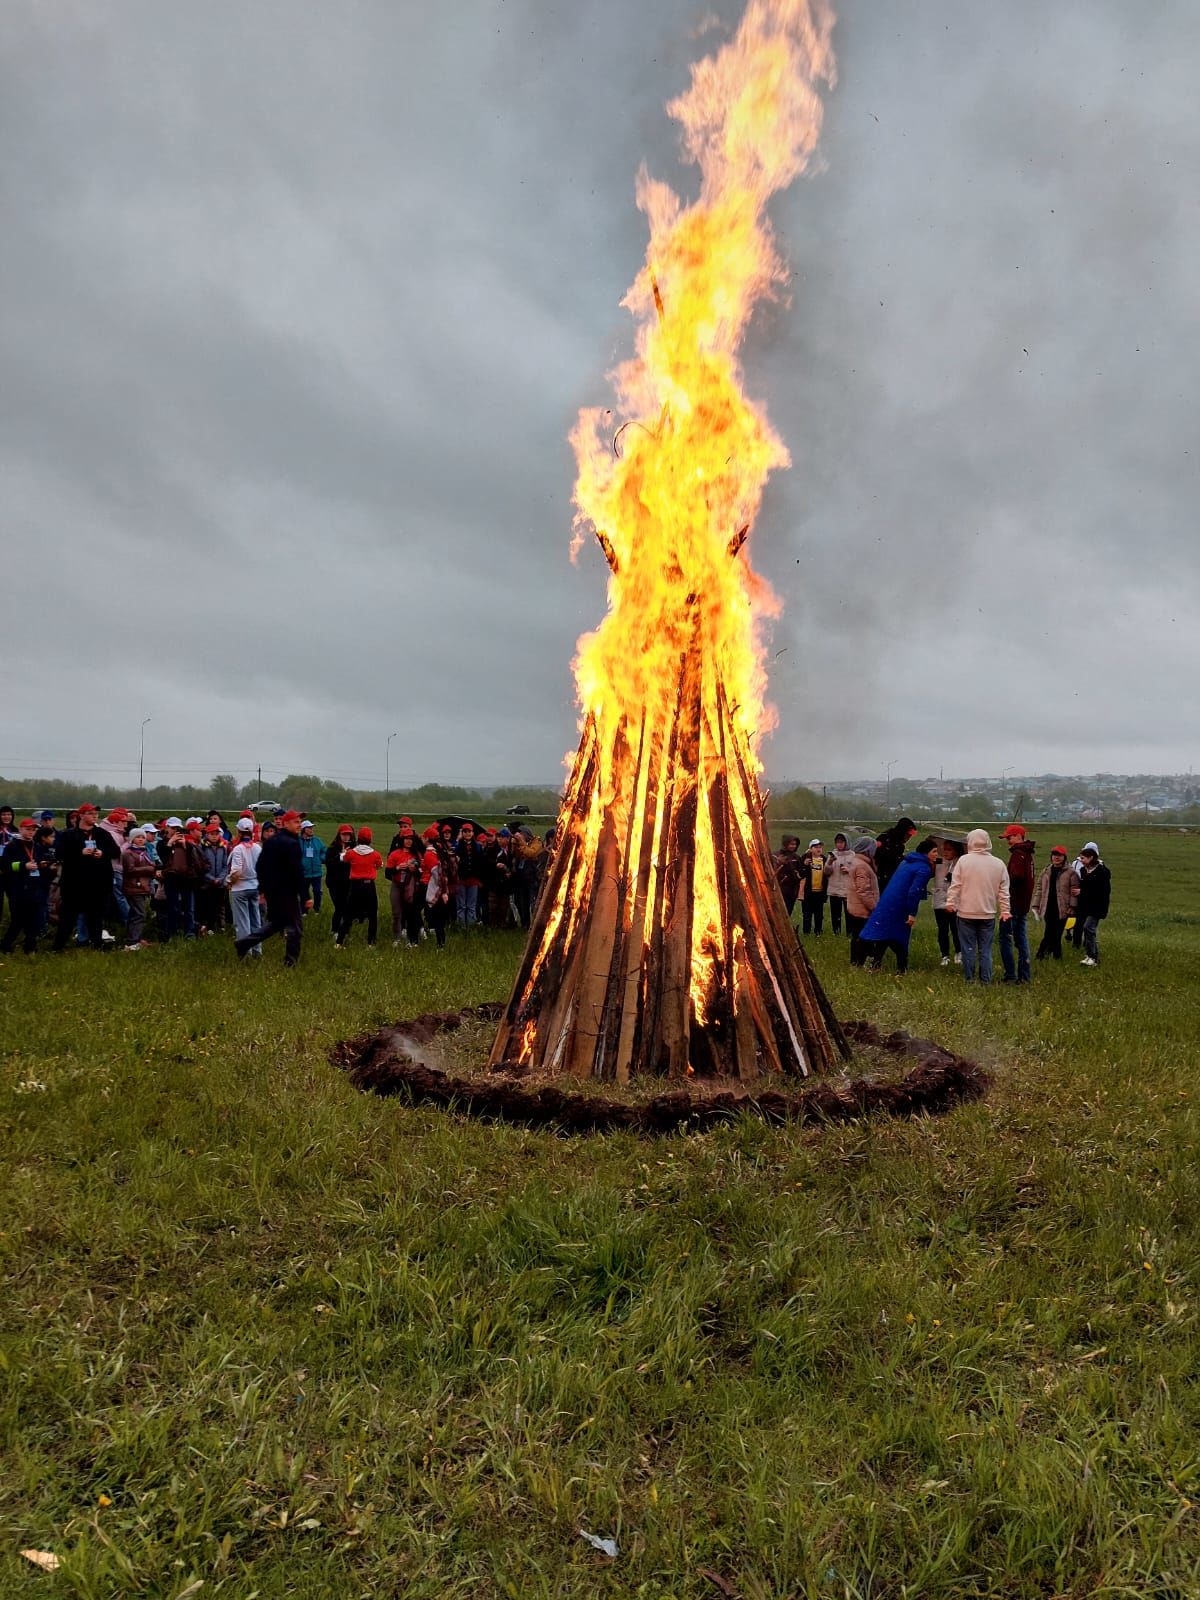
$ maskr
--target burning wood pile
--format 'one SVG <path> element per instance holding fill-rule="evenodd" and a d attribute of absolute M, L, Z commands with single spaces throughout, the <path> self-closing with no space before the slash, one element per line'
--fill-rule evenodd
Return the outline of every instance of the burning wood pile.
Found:
<path fill-rule="evenodd" d="M 790 461 L 764 413 L 743 391 L 739 351 L 753 308 L 787 281 L 766 214 L 767 201 L 807 168 L 821 125 L 818 83 L 833 81 L 832 15 L 819 0 L 751 0 L 735 37 L 692 70 L 691 87 L 667 108 L 682 126 L 685 152 L 701 169 L 700 197 L 690 205 L 642 171 L 637 197 L 651 230 L 646 261 L 624 302 L 638 321 L 635 355 L 612 374 L 622 420 L 614 435 L 611 411 L 585 410 L 575 431 L 577 541 L 594 534 L 610 567 L 608 613 L 597 630 L 581 640 L 575 665 L 583 732 L 560 818 L 558 844 L 514 989 L 501 1021 L 489 1064 L 503 1072 L 625 1082 L 640 1075 L 753 1079 L 764 1073 L 803 1075 L 831 1067 L 849 1052 L 843 1034 L 797 942 L 775 883 L 758 784 L 760 742 L 773 723 L 766 701 L 764 624 L 779 608 L 766 582 L 750 567 L 750 537 L 768 475 Z"/>

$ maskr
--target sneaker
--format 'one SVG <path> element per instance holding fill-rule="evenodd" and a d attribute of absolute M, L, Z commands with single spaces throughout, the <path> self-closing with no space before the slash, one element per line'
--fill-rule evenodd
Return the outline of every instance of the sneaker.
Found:
<path fill-rule="evenodd" d="M 101 939 L 104 944 L 111 944 L 115 943 L 114 935 L 112 935 L 106 930 L 102 930 Z"/>
<path fill-rule="evenodd" d="M 397 949 L 401 948 L 402 941 L 399 939 L 394 939 L 392 943 L 393 949 Z"/>
<path fill-rule="evenodd" d="M 962 958 L 961 953 L 956 953 L 953 959 L 954 965 L 962 965 Z"/>
<path fill-rule="evenodd" d="M 1098 964 L 1092 957 L 1085 956 L 1081 961 L 1081 966 L 1088 967 L 1094 967 Z"/>
<path fill-rule="evenodd" d="M 124 950 L 127 952 L 138 952 L 142 948 L 141 944 L 135 942 L 124 945 Z"/>
<path fill-rule="evenodd" d="M 951 963 L 950 956 L 942 956 L 940 964 L 942 968 L 948 967 Z"/>

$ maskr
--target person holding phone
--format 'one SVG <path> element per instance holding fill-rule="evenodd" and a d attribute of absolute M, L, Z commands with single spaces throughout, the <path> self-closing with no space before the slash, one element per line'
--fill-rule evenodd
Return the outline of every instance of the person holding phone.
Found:
<path fill-rule="evenodd" d="M 77 919 L 83 917 L 89 944 L 96 950 L 105 950 L 103 919 L 112 894 L 113 866 L 120 852 L 110 834 L 97 828 L 97 807 L 90 802 L 79 807 L 77 825 L 63 834 L 57 847 L 61 869 L 61 899 L 53 949 L 58 954 L 64 950 L 73 933 Z"/>

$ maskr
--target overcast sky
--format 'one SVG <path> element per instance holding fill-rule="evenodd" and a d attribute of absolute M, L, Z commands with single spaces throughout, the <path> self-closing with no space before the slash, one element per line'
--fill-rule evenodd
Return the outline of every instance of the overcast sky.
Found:
<path fill-rule="evenodd" d="M 553 780 L 576 736 L 570 663 L 576 637 L 603 614 L 606 572 L 598 550 L 569 561 L 572 456 L 565 440 L 580 405 L 609 403 L 604 375 L 630 348 L 631 324 L 618 304 L 645 250 L 633 184 L 638 163 L 695 193 L 663 106 L 721 34 L 696 36 L 709 0 L 453 0 L 347 0 L 319 5 L 267 0 L 6 0 L 0 11 L 0 525 L 5 553 L 0 770 L 136 781 L 139 725 L 146 715 L 147 783 L 300 769 L 380 785 L 391 731 L 391 782 Z M 841 2 L 820 164 L 771 210 L 794 274 L 792 306 L 759 318 L 746 345 L 747 380 L 792 452 L 794 468 L 771 483 L 752 554 L 783 597 L 770 680 L 781 723 L 764 756 L 776 779 L 950 773 L 1184 769 L 1200 763 L 1193 695 L 1200 675 L 1198 493 L 1200 188 L 1200 7 L 1192 0 Z"/>

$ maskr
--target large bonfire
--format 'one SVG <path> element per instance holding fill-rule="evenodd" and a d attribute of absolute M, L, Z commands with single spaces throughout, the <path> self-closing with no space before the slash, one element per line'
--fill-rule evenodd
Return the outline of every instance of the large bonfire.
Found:
<path fill-rule="evenodd" d="M 523 961 L 491 1055 L 495 1069 L 625 1081 L 639 1074 L 755 1077 L 766 1071 L 801 1074 L 834 1064 L 846 1043 L 790 927 L 773 876 L 758 784 L 760 740 L 769 729 L 763 623 L 778 610 L 774 595 L 750 565 L 750 537 L 768 475 L 790 460 L 764 413 L 743 391 L 739 350 L 755 303 L 777 292 L 786 277 L 765 211 L 769 198 L 805 170 L 817 142 L 822 110 L 816 84 L 833 81 L 832 14 L 819 0 L 751 0 L 734 38 L 692 69 L 691 87 L 667 109 L 682 126 L 684 149 L 702 172 L 699 198 L 691 205 L 642 171 L 637 199 L 650 224 L 646 261 L 624 302 L 637 320 L 636 354 L 613 374 L 621 422 L 614 435 L 611 411 L 584 410 L 575 431 L 577 535 L 595 534 L 610 566 L 608 613 L 598 629 L 581 640 L 575 664 L 583 732 L 559 818 L 559 838 Z"/>

